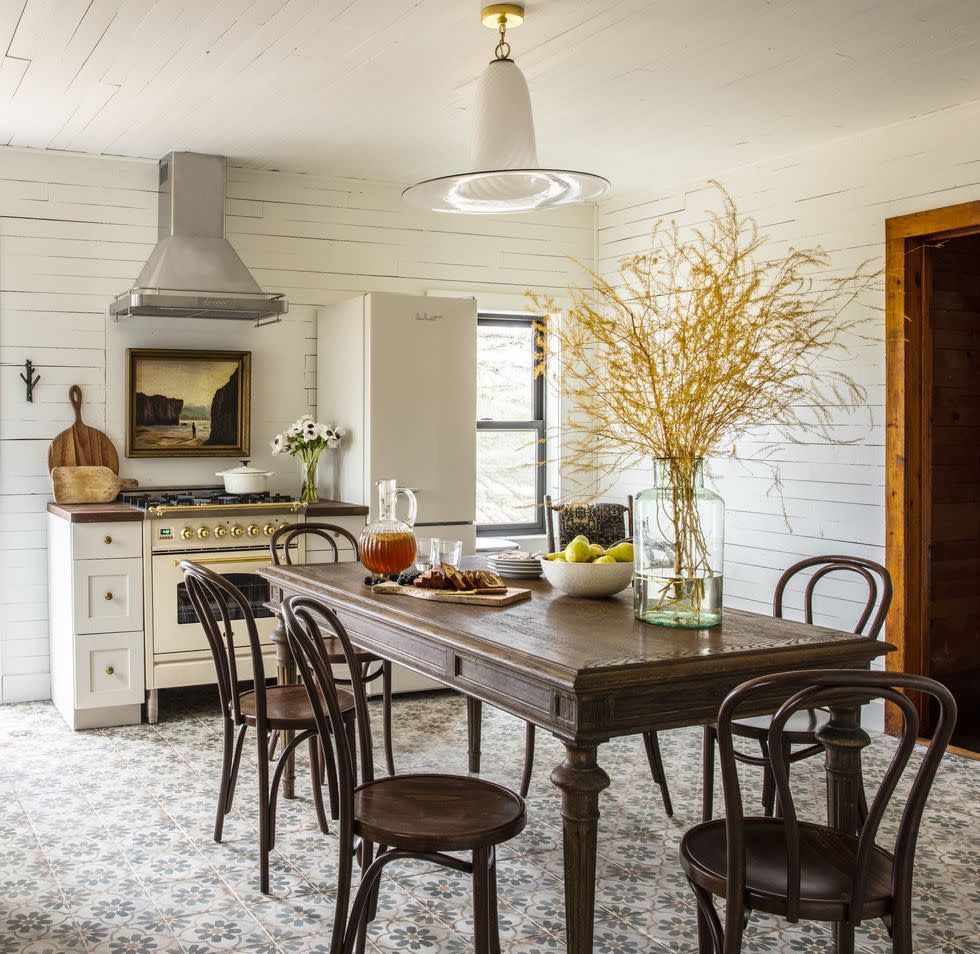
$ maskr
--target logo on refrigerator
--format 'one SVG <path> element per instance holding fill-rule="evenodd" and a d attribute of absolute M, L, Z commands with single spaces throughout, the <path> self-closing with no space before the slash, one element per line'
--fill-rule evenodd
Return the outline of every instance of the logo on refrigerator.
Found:
<path fill-rule="evenodd" d="M 432 314 L 425 312 L 416 312 L 416 321 L 436 321 L 440 320 L 442 316 L 437 314 Z"/>

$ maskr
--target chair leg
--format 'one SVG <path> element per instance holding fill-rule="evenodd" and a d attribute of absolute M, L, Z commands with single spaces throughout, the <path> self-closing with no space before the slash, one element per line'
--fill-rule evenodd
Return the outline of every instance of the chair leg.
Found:
<path fill-rule="evenodd" d="M 384 750 L 386 765 L 389 776 L 395 775 L 392 730 L 392 664 L 386 660 L 382 665 L 382 705 Z"/>
<path fill-rule="evenodd" d="M 787 781 L 789 781 L 791 746 L 790 744 L 784 744 L 783 749 L 783 757 L 786 768 Z M 783 812 L 781 800 L 776 796 L 773 813 L 775 817 L 783 817 Z M 775 787 L 774 777 L 770 768 L 770 775 L 774 789 Z"/>
<path fill-rule="evenodd" d="M 311 782 L 315 809 L 318 822 L 322 833 L 326 834 L 330 833 L 329 825 L 327 821 L 324 808 L 322 791 L 323 777 L 320 761 L 320 744 L 318 735 L 313 735 L 308 740 Z"/>
<path fill-rule="evenodd" d="M 697 903 L 698 929 L 698 946 L 699 954 L 723 954 L 724 944 L 724 937 L 721 923 L 714 905 L 711 893 L 688 879 Z"/>
<path fill-rule="evenodd" d="M 489 939 L 491 954 L 501 954 L 501 950 L 499 930 L 499 917 L 497 899 L 497 884 L 495 848 L 490 848 L 490 861 L 488 879 L 489 909 Z"/>
<path fill-rule="evenodd" d="M 489 853 L 487 849 L 474 849 L 472 858 L 473 864 L 472 880 L 473 888 L 474 949 L 477 954 L 491 954 L 490 934 L 489 889 Z"/>
<path fill-rule="evenodd" d="M 224 816 L 228 813 L 228 800 L 234 749 L 234 727 L 230 719 L 225 718 L 224 723 L 222 762 L 219 792 L 214 831 L 213 837 L 215 842 L 220 842 L 222 837 Z"/>
<path fill-rule="evenodd" d="M 274 761 L 277 746 L 280 738 L 280 734 L 279 730 L 274 730 L 270 735 L 268 754 L 269 761 Z"/>
<path fill-rule="evenodd" d="M 714 770 L 716 737 L 714 727 L 709 724 L 704 726 L 703 737 L 702 762 L 702 822 L 710 821 L 713 816 Z"/>
<path fill-rule="evenodd" d="M 271 835 L 269 768 L 269 763 L 267 757 L 268 747 L 268 738 L 262 738 L 262 733 L 256 732 L 257 744 L 257 758 L 259 797 L 259 838 L 260 860 L 260 892 L 269 895 L 269 859 Z"/>
<path fill-rule="evenodd" d="M 769 766 L 770 756 L 767 742 L 761 739 L 759 743 L 762 757 L 765 763 L 763 769 L 762 804 L 764 815 L 771 818 L 774 814 L 775 808 L 775 785 L 770 765 Z"/>
<path fill-rule="evenodd" d="M 854 926 L 846 922 L 838 922 L 834 924 L 835 954 L 854 954 L 855 950 L 855 931 Z"/>
<path fill-rule="evenodd" d="M 325 779 L 327 785 L 331 815 L 332 820 L 339 820 L 339 793 L 335 753 L 330 735 L 321 739 L 321 755 Z"/>
<path fill-rule="evenodd" d="M 642 736 L 653 780 L 659 786 L 666 815 L 672 818 L 673 810 L 668 785 L 664 769 L 658 736 L 656 732 L 645 732 Z"/>
<path fill-rule="evenodd" d="M 525 744 L 524 761 L 521 781 L 520 786 L 520 794 L 523 799 L 527 797 L 531 781 L 533 769 L 535 749 L 535 740 L 536 728 L 534 724 L 530 722 L 525 722 Z"/>

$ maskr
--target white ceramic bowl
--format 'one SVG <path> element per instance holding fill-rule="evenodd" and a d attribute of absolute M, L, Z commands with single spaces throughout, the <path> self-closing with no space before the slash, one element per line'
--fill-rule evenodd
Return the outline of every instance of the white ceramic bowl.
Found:
<path fill-rule="evenodd" d="M 598 564 L 594 563 L 570 563 L 562 561 L 541 560 L 541 564 L 544 576 L 551 585 L 570 596 L 589 598 L 600 598 L 614 595 L 629 586 L 632 580 L 634 568 L 632 561 L 627 563 Z"/>

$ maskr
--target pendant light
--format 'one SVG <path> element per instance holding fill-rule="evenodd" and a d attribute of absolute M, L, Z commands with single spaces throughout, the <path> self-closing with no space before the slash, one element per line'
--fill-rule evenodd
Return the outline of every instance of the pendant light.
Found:
<path fill-rule="evenodd" d="M 476 126 L 473 148 L 474 171 L 422 181 L 404 190 L 402 197 L 409 205 L 424 210 L 476 214 L 516 213 L 596 200 L 608 191 L 610 184 L 604 177 L 588 173 L 539 168 L 530 98 L 525 77 L 510 56 L 511 48 L 506 39 L 506 30 L 520 25 L 524 19 L 524 8 L 516 4 L 503 3 L 485 7 L 480 15 L 484 25 L 499 30 L 499 39 L 495 54 L 481 78 L 476 93 Z"/>

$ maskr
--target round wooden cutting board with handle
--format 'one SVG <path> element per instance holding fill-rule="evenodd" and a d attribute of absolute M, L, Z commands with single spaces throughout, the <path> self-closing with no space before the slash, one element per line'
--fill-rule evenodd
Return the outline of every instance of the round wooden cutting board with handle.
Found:
<path fill-rule="evenodd" d="M 59 466 L 105 466 L 117 474 L 119 467 L 118 455 L 111 441 L 104 432 L 84 424 L 81 418 L 82 392 L 78 385 L 72 385 L 69 391 L 69 399 L 75 413 L 75 421 L 72 426 L 58 434 L 51 443 L 48 454 L 48 466 L 50 471 Z"/>

